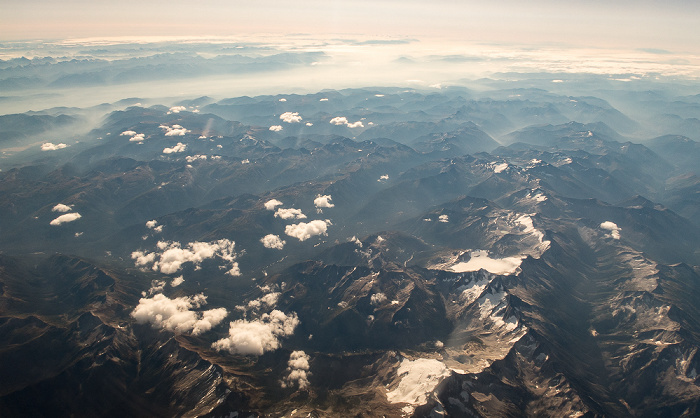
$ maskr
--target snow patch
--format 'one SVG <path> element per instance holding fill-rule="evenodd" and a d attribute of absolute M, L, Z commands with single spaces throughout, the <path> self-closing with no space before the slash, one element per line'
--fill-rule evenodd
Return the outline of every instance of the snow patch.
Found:
<path fill-rule="evenodd" d="M 443 363 L 435 359 L 417 359 L 412 361 L 407 359 L 403 359 L 397 371 L 397 375 L 401 377 L 399 384 L 395 389 L 387 393 L 387 398 L 390 403 L 406 403 L 416 406 L 421 405 L 426 403 L 429 395 L 445 377 L 449 376 L 451 372 Z"/>
<path fill-rule="evenodd" d="M 507 274 L 514 274 L 522 262 L 524 256 L 516 257 L 508 257 L 497 259 L 492 258 L 488 255 L 488 251 L 482 250 L 471 251 L 470 261 L 458 263 L 452 266 L 450 270 L 458 273 L 478 271 L 483 269 L 491 273 L 500 275 Z"/>

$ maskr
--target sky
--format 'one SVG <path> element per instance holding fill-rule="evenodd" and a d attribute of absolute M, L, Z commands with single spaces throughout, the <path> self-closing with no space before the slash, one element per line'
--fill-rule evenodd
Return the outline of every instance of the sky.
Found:
<path fill-rule="evenodd" d="M 373 1 L 301 0 L 284 2 L 268 0 L 247 1 L 223 0 L 186 1 L 182 0 L 123 0 L 118 2 L 94 0 L 29 0 L 23 2 L 0 0 L 0 41 L 39 39 L 158 35 L 162 36 L 235 35 L 302 33 L 320 37 L 344 35 L 384 36 L 439 39 L 448 42 L 468 41 L 475 42 L 533 44 L 566 44 L 578 47 L 648 49 L 681 53 L 700 53 L 700 2 L 687 0 L 619 0 L 615 1 L 587 0 L 476 1 L 440 0 L 377 0 Z"/>

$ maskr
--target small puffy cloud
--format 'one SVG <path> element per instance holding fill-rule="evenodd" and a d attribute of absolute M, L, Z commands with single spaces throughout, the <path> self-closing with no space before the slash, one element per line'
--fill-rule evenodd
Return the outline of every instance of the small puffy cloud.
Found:
<path fill-rule="evenodd" d="M 370 304 L 376 307 L 381 305 L 385 303 L 387 300 L 387 296 L 383 293 L 379 292 L 372 295 L 370 299 Z"/>
<path fill-rule="evenodd" d="M 185 158 L 188 163 L 191 163 L 198 160 L 207 160 L 207 156 L 205 155 L 195 154 L 197 155 L 191 156 L 186 156 Z"/>
<path fill-rule="evenodd" d="M 158 225 L 157 221 L 156 220 L 153 220 L 146 222 L 146 227 L 153 230 L 153 231 L 158 233 L 162 232 L 163 228 L 163 225 Z"/>
<path fill-rule="evenodd" d="M 274 126 L 270 126 L 269 129 L 270 131 L 277 132 L 281 131 L 283 129 L 281 125 L 272 125 Z"/>
<path fill-rule="evenodd" d="M 336 125 L 347 125 L 348 123 L 348 121 L 346 117 L 335 117 L 330 120 L 330 122 L 331 124 Z"/>
<path fill-rule="evenodd" d="M 268 234 L 260 240 L 265 248 L 282 250 L 286 242 L 277 235 L 272 234 Z"/>
<path fill-rule="evenodd" d="M 170 285 L 173 287 L 176 287 L 180 285 L 184 282 L 184 278 L 181 274 L 181 276 L 176 277 L 172 280 Z"/>
<path fill-rule="evenodd" d="M 241 160 L 241 164 L 250 164 L 250 160 L 248 159 L 243 159 L 245 160 Z"/>
<path fill-rule="evenodd" d="M 167 113 L 167 114 L 178 113 L 186 110 L 186 107 L 184 106 L 175 106 L 171 107 Z"/>
<path fill-rule="evenodd" d="M 330 120 L 330 123 L 336 125 L 341 126 L 339 125 L 344 125 L 350 128 L 364 127 L 362 121 L 358 121 L 351 123 L 350 123 L 346 117 L 335 117 Z"/>
<path fill-rule="evenodd" d="M 165 136 L 184 136 L 185 134 L 191 132 L 180 125 L 174 125 L 170 127 L 166 125 L 160 125 L 159 128 L 163 130 Z"/>
<path fill-rule="evenodd" d="M 281 98 L 277 101 L 281 102 L 285 102 L 288 100 L 285 98 Z"/>
<path fill-rule="evenodd" d="M 271 199 L 264 204 L 266 210 L 271 210 L 269 211 L 276 210 L 274 209 L 278 206 L 284 205 L 282 204 L 284 203 L 276 199 Z"/>
<path fill-rule="evenodd" d="M 323 98 L 319 99 L 320 102 L 324 102 L 330 100 L 327 98 Z"/>
<path fill-rule="evenodd" d="M 449 216 L 445 214 L 439 216 L 438 221 L 444 223 L 448 223 L 449 221 Z"/>
<path fill-rule="evenodd" d="M 145 134 L 141 133 L 142 134 L 136 134 L 129 139 L 130 142 L 141 142 L 145 140 Z"/>
<path fill-rule="evenodd" d="M 217 350 L 222 351 L 227 351 L 234 354 L 253 355 L 261 355 L 268 351 L 275 350 L 280 347 L 280 338 L 287 337 L 293 335 L 295 329 L 299 323 L 296 313 L 292 313 L 288 315 L 281 311 L 277 310 L 273 310 L 272 312 L 263 314 L 260 318 L 251 320 L 241 319 L 230 322 L 229 336 L 213 343 L 212 347 Z"/>
<path fill-rule="evenodd" d="M 133 136 L 137 134 L 135 131 L 131 130 L 128 130 L 121 133 L 120 136 Z"/>
<path fill-rule="evenodd" d="M 237 255 L 234 250 L 235 246 L 235 242 L 225 239 L 221 239 L 217 241 L 207 242 L 190 242 L 184 247 L 178 242 L 159 241 L 157 245 L 158 251 L 150 253 L 145 253 L 141 251 L 133 251 L 130 257 L 135 260 L 135 265 L 139 267 L 146 267 L 152 264 L 151 269 L 166 274 L 172 274 L 180 271 L 184 263 L 192 263 L 197 270 L 204 260 L 216 258 L 226 262 L 227 274 L 234 276 L 240 275 L 240 269 L 236 261 Z"/>
<path fill-rule="evenodd" d="M 41 151 L 52 151 L 65 148 L 69 146 L 68 145 L 64 143 L 55 144 L 48 142 L 41 144 Z"/>
<path fill-rule="evenodd" d="M 77 238 L 83 235 L 83 232 L 77 232 L 73 235 Z"/>
<path fill-rule="evenodd" d="M 312 124 L 314 123 L 309 122 L 306 122 L 305 125 L 309 127 L 314 125 Z"/>
<path fill-rule="evenodd" d="M 287 225 L 284 232 L 289 236 L 299 239 L 301 241 L 305 241 L 313 236 L 322 235 L 326 235 L 328 226 L 331 222 L 322 220 L 314 220 L 307 223 L 302 222 L 297 224 Z"/>
<path fill-rule="evenodd" d="M 606 230 L 610 231 L 610 236 L 614 239 L 619 240 L 621 236 L 620 234 L 621 228 L 620 228 L 614 223 L 610 221 L 606 221 L 600 224 L 600 228 Z"/>
<path fill-rule="evenodd" d="M 72 222 L 83 217 L 78 213 L 67 213 L 56 218 L 50 222 L 50 225 L 54 226 L 58 226 L 62 224 Z"/>
<path fill-rule="evenodd" d="M 63 212 L 61 213 L 69 212 L 73 209 L 71 208 L 73 207 L 60 203 L 56 205 L 52 208 L 53 213 L 54 212 Z"/>
<path fill-rule="evenodd" d="M 274 216 L 285 220 L 294 219 L 304 219 L 308 217 L 303 214 L 300 209 L 290 208 L 288 209 L 280 208 L 275 212 Z"/>
<path fill-rule="evenodd" d="M 321 195 L 319 194 L 314 200 L 314 204 L 316 208 L 333 208 L 335 205 L 331 202 L 332 198 L 331 195 Z"/>
<path fill-rule="evenodd" d="M 381 175 L 377 181 L 380 182 L 381 182 L 385 181 L 389 179 L 389 175 L 387 174 L 383 175 Z"/>
<path fill-rule="evenodd" d="M 309 385 L 309 379 L 308 381 L 310 365 L 309 363 L 310 357 L 303 351 L 294 351 L 290 354 L 290 358 L 288 362 L 287 374 L 283 379 L 281 383 L 283 388 L 290 388 L 296 386 L 300 389 L 306 389 Z"/>
<path fill-rule="evenodd" d="M 302 121 L 303 120 L 301 116 L 300 116 L 298 112 L 286 112 L 280 115 L 280 120 L 287 123 L 298 123 Z"/>
<path fill-rule="evenodd" d="M 248 310 L 259 310 L 262 308 L 266 308 L 270 309 L 275 307 L 280 297 L 281 293 L 277 292 L 271 292 L 259 298 L 249 301 L 247 305 L 245 306 L 240 305 L 236 307 L 239 310 L 245 311 Z"/>
<path fill-rule="evenodd" d="M 193 335 L 198 335 L 209 330 L 220 323 L 229 314 L 225 308 L 220 308 L 203 311 L 194 311 L 206 304 L 206 297 L 202 294 L 171 299 L 159 293 L 150 298 L 141 298 L 138 305 L 130 315 L 140 324 L 150 323 L 153 328 L 166 330 L 177 333 L 189 333 Z"/>
<path fill-rule="evenodd" d="M 166 154 L 176 153 L 180 153 L 185 151 L 187 147 L 187 145 L 180 142 L 178 142 L 174 147 L 168 148 L 163 149 L 163 153 Z"/>

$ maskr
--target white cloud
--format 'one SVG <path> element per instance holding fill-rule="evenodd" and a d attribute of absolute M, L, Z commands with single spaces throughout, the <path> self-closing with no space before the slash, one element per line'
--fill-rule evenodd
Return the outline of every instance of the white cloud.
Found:
<path fill-rule="evenodd" d="M 121 133 L 120 136 L 133 136 L 137 134 L 135 131 L 131 130 L 128 130 Z"/>
<path fill-rule="evenodd" d="M 146 227 L 153 230 L 154 232 L 161 233 L 163 229 L 163 225 L 158 225 L 157 221 L 156 220 L 146 221 Z"/>
<path fill-rule="evenodd" d="M 449 218 L 448 215 L 444 214 L 442 215 L 440 215 L 438 221 L 443 223 L 447 223 L 449 222 Z"/>
<path fill-rule="evenodd" d="M 389 179 L 389 175 L 387 174 L 383 175 L 381 175 L 377 181 L 380 182 L 385 181 Z"/>
<path fill-rule="evenodd" d="M 288 100 L 285 98 L 281 98 L 277 101 L 281 102 L 285 102 Z"/>
<path fill-rule="evenodd" d="M 268 234 L 260 240 L 265 248 L 282 250 L 286 242 L 277 235 L 272 234 Z"/>
<path fill-rule="evenodd" d="M 380 292 L 372 295 L 370 299 L 370 304 L 374 306 L 379 306 L 386 302 L 387 298 L 385 294 Z"/>
<path fill-rule="evenodd" d="M 335 117 L 330 120 L 331 125 L 332 124 L 337 125 L 347 125 L 348 123 L 348 121 L 346 117 Z"/>
<path fill-rule="evenodd" d="M 72 222 L 83 217 L 78 213 L 67 213 L 56 218 L 50 222 L 50 225 L 57 226 L 66 223 Z"/>
<path fill-rule="evenodd" d="M 290 208 L 288 209 L 280 208 L 275 212 L 274 216 L 285 220 L 294 219 L 304 219 L 308 217 L 303 214 L 300 209 Z"/>
<path fill-rule="evenodd" d="M 310 365 L 309 363 L 310 357 L 303 351 L 294 351 L 290 354 L 290 358 L 288 362 L 287 374 L 281 383 L 283 388 L 298 386 L 301 389 L 306 389 L 309 385 L 309 379 L 308 381 Z"/>
<path fill-rule="evenodd" d="M 277 132 L 281 131 L 283 129 L 281 125 L 272 125 L 274 126 L 270 126 L 269 129 L 270 131 Z"/>
<path fill-rule="evenodd" d="M 138 268 L 138 266 L 145 266 L 155 261 L 156 253 L 147 253 L 140 251 L 135 251 L 131 253 L 131 258 L 135 260 L 135 264 Z"/>
<path fill-rule="evenodd" d="M 187 145 L 180 142 L 178 142 L 174 147 L 168 148 L 163 149 L 163 153 L 166 154 L 176 153 L 180 153 L 185 151 L 187 147 Z"/>
<path fill-rule="evenodd" d="M 148 295 L 152 295 L 156 293 L 162 293 L 167 283 L 163 280 L 152 280 L 151 285 L 151 286 L 148 291 Z"/>
<path fill-rule="evenodd" d="M 363 247 L 363 245 L 361 241 L 355 236 L 351 237 L 348 241 L 354 243 L 361 248 Z"/>
<path fill-rule="evenodd" d="M 320 235 L 326 235 L 327 228 L 330 223 L 329 221 L 319 220 L 314 220 L 308 223 L 301 222 L 297 224 L 287 225 L 284 232 L 289 236 L 297 238 L 301 241 L 305 241 L 313 236 Z"/>
<path fill-rule="evenodd" d="M 130 142 L 141 142 L 145 140 L 145 134 L 141 133 L 142 134 L 136 134 L 129 139 Z"/>
<path fill-rule="evenodd" d="M 313 126 L 313 123 L 309 122 L 305 122 L 307 123 L 304 125 L 311 127 L 309 126 Z"/>
<path fill-rule="evenodd" d="M 135 260 L 136 266 L 146 266 L 153 264 L 151 268 L 155 271 L 159 271 L 165 274 L 172 274 L 179 271 L 184 263 L 193 263 L 196 269 L 200 268 L 200 264 L 207 259 L 218 258 L 226 262 L 227 274 L 234 276 L 240 275 L 240 269 L 236 261 L 237 254 L 234 250 L 235 246 L 235 242 L 225 239 L 221 239 L 217 241 L 207 242 L 190 242 L 183 248 L 179 242 L 175 242 L 159 241 L 157 245 L 158 251 L 151 253 L 145 253 L 141 251 L 133 251 L 130 257 Z"/>
<path fill-rule="evenodd" d="M 72 210 L 72 207 L 61 203 L 55 205 L 52 209 L 53 212 L 64 212 L 62 213 L 68 212 Z"/>
<path fill-rule="evenodd" d="M 206 304 L 206 297 L 202 294 L 171 299 L 161 294 L 157 294 L 150 298 L 141 298 L 137 307 L 132 311 L 131 315 L 139 324 L 150 323 L 154 328 L 166 330 L 178 333 L 190 333 L 194 335 L 198 335 L 209 330 L 220 323 L 229 314 L 225 308 L 220 308 L 203 311 L 193 311 Z"/>
<path fill-rule="evenodd" d="M 184 136 L 185 134 L 191 132 L 180 125 L 174 125 L 170 127 L 166 125 L 160 125 L 159 128 L 163 130 L 165 136 Z"/>
<path fill-rule="evenodd" d="M 333 208 L 335 205 L 329 201 L 333 200 L 332 199 L 331 195 L 321 195 L 319 194 L 314 200 L 314 204 L 316 208 Z"/>
<path fill-rule="evenodd" d="M 321 102 L 327 101 L 330 99 L 326 98 L 322 98 L 318 100 Z"/>
<path fill-rule="evenodd" d="M 259 319 L 254 319 L 250 320 L 242 319 L 230 322 L 229 336 L 213 343 L 212 347 L 217 350 L 246 355 L 261 355 L 268 351 L 276 350 L 280 345 L 280 338 L 287 337 L 293 335 L 294 330 L 299 323 L 296 313 L 292 313 L 288 315 L 278 310 L 273 310 L 272 312 L 263 314 Z"/>
<path fill-rule="evenodd" d="M 284 205 L 282 204 L 284 203 L 276 199 L 271 199 L 264 204 L 266 210 L 271 210 L 269 211 L 276 210 L 274 209 L 278 206 Z"/>
<path fill-rule="evenodd" d="M 65 148 L 69 146 L 68 145 L 64 143 L 55 144 L 48 142 L 41 144 L 41 151 L 52 151 Z"/>
<path fill-rule="evenodd" d="M 621 228 L 620 228 L 614 223 L 610 221 L 606 221 L 600 224 L 600 228 L 610 231 L 610 236 L 614 239 L 619 240 L 621 236 L 620 234 Z"/>
<path fill-rule="evenodd" d="M 180 276 L 176 277 L 172 280 L 170 285 L 173 287 L 176 287 L 180 285 L 184 282 L 184 278 L 181 274 Z"/>
<path fill-rule="evenodd" d="M 258 310 L 263 307 L 270 308 L 274 308 L 278 301 L 281 294 L 278 292 L 271 292 L 259 298 L 252 300 L 248 302 L 247 306 L 237 306 L 236 308 L 240 310 L 245 311 L 249 309 L 254 310 Z"/>
<path fill-rule="evenodd" d="M 280 115 L 280 120 L 287 123 L 298 123 L 302 121 L 303 120 L 301 116 L 300 117 L 298 112 L 286 112 Z"/>
<path fill-rule="evenodd" d="M 188 163 L 191 163 L 198 160 L 207 160 L 207 156 L 205 155 L 195 154 L 197 155 L 191 156 L 186 156 L 185 158 Z"/>
<path fill-rule="evenodd" d="M 184 106 L 175 106 L 171 107 L 167 113 L 167 114 L 178 113 L 186 110 L 186 107 Z"/>
<path fill-rule="evenodd" d="M 83 234 L 83 232 L 76 232 L 74 235 L 76 238 L 82 236 Z"/>
<path fill-rule="evenodd" d="M 344 125 L 350 128 L 364 127 L 362 121 L 358 121 L 351 123 L 350 123 L 346 117 L 335 117 L 330 120 L 330 123 L 336 125 L 341 126 L 339 125 Z"/>

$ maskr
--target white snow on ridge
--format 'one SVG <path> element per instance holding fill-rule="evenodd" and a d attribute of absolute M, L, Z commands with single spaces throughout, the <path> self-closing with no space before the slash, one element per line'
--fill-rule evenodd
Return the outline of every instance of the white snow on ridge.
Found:
<path fill-rule="evenodd" d="M 470 261 L 458 263 L 452 266 L 450 270 L 459 273 L 477 271 L 483 269 L 491 273 L 500 275 L 507 274 L 514 274 L 522 262 L 524 256 L 518 257 L 507 257 L 499 259 L 489 258 L 488 251 L 482 250 L 471 251 L 471 256 Z"/>
<path fill-rule="evenodd" d="M 507 169 L 508 167 L 508 163 L 499 163 L 501 164 L 497 164 L 493 165 L 493 169 L 495 173 L 500 173 Z"/>
<path fill-rule="evenodd" d="M 390 403 L 406 403 L 417 406 L 426 403 L 428 396 L 444 378 L 451 374 L 450 370 L 441 362 L 435 359 L 422 359 L 420 358 L 412 361 L 407 359 L 403 359 L 397 371 L 397 375 L 401 377 L 399 384 L 395 389 L 387 393 L 387 398 Z"/>

